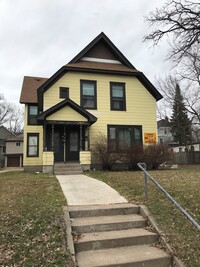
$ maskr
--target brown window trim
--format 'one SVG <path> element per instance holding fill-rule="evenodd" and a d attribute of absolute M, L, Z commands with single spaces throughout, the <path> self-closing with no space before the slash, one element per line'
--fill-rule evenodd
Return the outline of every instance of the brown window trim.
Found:
<path fill-rule="evenodd" d="M 39 157 L 39 133 L 27 133 L 27 157 Z M 37 138 L 37 154 L 35 155 L 29 155 L 29 137 L 32 136 L 36 136 Z"/>
<path fill-rule="evenodd" d="M 110 82 L 110 109 L 114 111 L 126 111 L 126 96 L 125 83 L 117 82 Z M 114 108 L 113 103 L 114 96 L 113 98 L 112 94 L 112 85 L 118 85 L 122 86 L 123 90 L 123 97 L 122 99 L 123 103 L 123 107 L 122 109 L 118 109 Z"/>
<path fill-rule="evenodd" d="M 36 123 L 31 123 L 30 118 L 35 118 L 36 120 L 37 116 L 38 115 L 30 115 L 30 107 L 33 106 L 37 106 L 38 108 L 38 105 L 32 104 L 28 104 L 28 117 L 27 124 L 30 125 L 38 125 L 37 121 Z"/>
<path fill-rule="evenodd" d="M 111 125 L 107 125 L 107 137 L 108 147 L 110 152 L 114 152 L 118 150 L 119 148 L 119 129 L 122 128 L 130 128 L 132 129 L 131 144 L 132 145 L 137 144 L 135 139 L 134 136 L 134 129 L 140 129 L 141 137 L 140 142 L 141 143 L 137 145 L 143 145 L 143 136 L 142 125 L 113 125 L 109 124 Z M 115 128 L 116 130 L 116 150 L 111 149 L 109 146 L 109 139 L 110 141 L 109 134 L 109 129 L 111 128 Z"/>
<path fill-rule="evenodd" d="M 96 110 L 97 108 L 97 81 L 93 80 L 80 80 L 80 101 L 81 107 L 82 107 L 86 109 L 91 109 Z M 94 86 L 94 107 L 84 107 L 83 102 L 83 85 L 84 83 L 93 84 Z"/>
<path fill-rule="evenodd" d="M 62 99 L 68 99 L 69 97 L 69 87 L 60 87 L 60 91 L 59 94 L 60 92 L 59 97 Z"/>

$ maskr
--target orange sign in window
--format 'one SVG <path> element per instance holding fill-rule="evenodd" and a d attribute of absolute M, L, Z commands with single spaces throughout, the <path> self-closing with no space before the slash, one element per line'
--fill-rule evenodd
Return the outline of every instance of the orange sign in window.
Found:
<path fill-rule="evenodd" d="M 144 143 L 147 144 L 155 144 L 156 142 L 156 133 L 144 133 Z"/>

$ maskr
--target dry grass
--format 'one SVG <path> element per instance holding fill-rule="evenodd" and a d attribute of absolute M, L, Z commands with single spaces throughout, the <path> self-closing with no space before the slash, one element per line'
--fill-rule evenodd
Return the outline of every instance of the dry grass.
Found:
<path fill-rule="evenodd" d="M 162 194 L 149 180 L 149 198 L 146 204 L 154 215 L 162 230 L 165 232 L 169 239 L 175 254 L 179 256 L 185 263 L 189 267 L 200 267 L 200 232 L 194 228 L 191 224 Z M 200 223 L 200 196 L 199 192 L 200 186 L 200 166 L 188 166 L 175 170 L 150 171 L 151 175 L 156 178 L 159 182 L 193 217 L 196 221 Z M 138 171 L 139 172 L 90 172 L 89 175 L 105 182 L 117 190 L 130 201 L 138 203 L 144 203 L 143 196 L 143 173 Z"/>
<path fill-rule="evenodd" d="M 42 174 L 28 174 L 20 172 L 0 173 L 0 219 L 0 266 L 5 267 L 32 266 L 70 266 L 70 257 L 66 247 L 66 239 L 65 228 L 62 211 L 62 207 L 65 203 L 65 199 L 58 183 L 54 176 Z"/>

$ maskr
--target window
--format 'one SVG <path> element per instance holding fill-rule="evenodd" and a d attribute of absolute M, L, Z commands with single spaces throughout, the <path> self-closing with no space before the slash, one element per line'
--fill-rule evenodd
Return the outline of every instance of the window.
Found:
<path fill-rule="evenodd" d="M 20 146 L 20 142 L 16 142 L 16 146 Z"/>
<path fill-rule="evenodd" d="M 37 120 L 38 110 L 38 106 L 34 105 L 29 105 L 28 108 L 28 124 L 31 125 L 37 125 Z"/>
<path fill-rule="evenodd" d="M 127 147 L 131 147 L 132 144 L 142 144 L 142 126 L 121 126 L 123 125 L 117 126 L 110 126 L 112 125 L 108 126 L 108 139 L 109 149 L 112 151 L 117 151 L 118 149 L 122 149 Z"/>
<path fill-rule="evenodd" d="M 37 133 L 28 133 L 27 136 L 27 157 L 38 157 L 39 155 L 39 134 Z"/>
<path fill-rule="evenodd" d="M 81 106 L 87 109 L 97 109 L 97 104 L 96 87 L 96 81 L 91 81 L 81 80 Z"/>
<path fill-rule="evenodd" d="M 125 111 L 126 109 L 125 89 L 125 83 L 120 83 L 110 82 L 110 92 L 111 110 L 120 110 Z"/>
<path fill-rule="evenodd" d="M 69 88 L 65 87 L 60 87 L 60 98 L 65 99 L 69 98 Z"/>

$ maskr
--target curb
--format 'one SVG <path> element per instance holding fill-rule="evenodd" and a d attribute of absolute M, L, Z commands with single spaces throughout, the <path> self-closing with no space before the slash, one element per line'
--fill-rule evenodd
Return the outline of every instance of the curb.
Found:
<path fill-rule="evenodd" d="M 74 266 L 78 266 L 76 264 L 75 253 L 74 244 L 72 234 L 72 232 L 70 220 L 69 211 L 67 206 L 64 206 L 63 209 L 64 216 L 64 220 L 66 225 L 67 240 L 67 244 L 72 257 L 73 263 L 74 261 Z"/>

